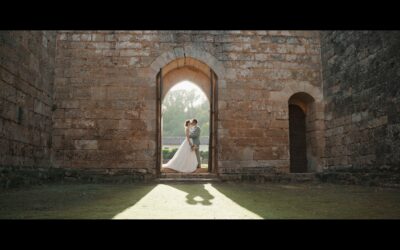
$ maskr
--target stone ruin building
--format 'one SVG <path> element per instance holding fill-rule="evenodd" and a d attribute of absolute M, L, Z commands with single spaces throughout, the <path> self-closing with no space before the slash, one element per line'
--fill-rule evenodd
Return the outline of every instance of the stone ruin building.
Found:
<path fill-rule="evenodd" d="M 116 178 L 120 180 L 150 180 L 160 178 L 161 146 L 161 120 L 160 109 L 163 98 L 170 88 L 182 80 L 190 80 L 204 90 L 210 101 L 210 175 L 223 180 L 269 180 L 313 177 L 323 181 L 391 186 L 400 185 L 400 31 L 395 31 L 173 31 L 0 31 L 0 185 L 7 186 L 16 183 L 38 183 L 45 180 L 61 181 L 78 179 L 101 180 Z"/>

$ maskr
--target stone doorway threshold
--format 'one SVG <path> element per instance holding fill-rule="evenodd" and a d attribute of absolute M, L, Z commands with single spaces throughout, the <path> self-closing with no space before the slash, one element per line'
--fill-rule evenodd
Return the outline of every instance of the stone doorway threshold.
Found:
<path fill-rule="evenodd" d="M 157 179 L 158 182 L 219 182 L 220 180 L 215 173 L 209 173 L 207 168 L 201 168 L 196 171 L 197 172 L 191 173 L 182 173 L 176 172 L 173 170 L 166 169 L 162 169 L 161 173 L 160 178 Z"/>

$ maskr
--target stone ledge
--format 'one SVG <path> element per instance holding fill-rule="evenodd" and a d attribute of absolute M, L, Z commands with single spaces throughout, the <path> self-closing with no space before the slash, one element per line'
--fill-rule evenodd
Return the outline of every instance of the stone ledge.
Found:
<path fill-rule="evenodd" d="M 194 183 L 213 182 L 218 182 L 222 181 L 218 178 L 159 178 L 154 180 L 159 183 L 176 183 L 181 182 L 190 183 Z"/>
<path fill-rule="evenodd" d="M 359 174 L 364 173 L 364 174 L 368 173 L 381 174 L 389 174 L 387 173 L 394 174 L 400 174 L 400 166 L 396 166 L 384 165 L 369 167 L 363 166 L 343 165 L 341 166 L 333 166 L 327 167 L 329 168 L 323 172 L 326 173 L 355 173 Z"/>
<path fill-rule="evenodd" d="M 231 168 L 223 167 L 219 167 L 219 173 L 222 174 L 236 174 L 234 175 L 243 174 L 259 174 L 257 175 L 264 174 L 272 174 L 276 172 L 276 167 L 272 166 L 258 166 L 256 167 L 237 167 Z"/>
<path fill-rule="evenodd" d="M 360 172 L 357 173 L 353 172 L 322 172 L 324 173 L 319 173 L 315 176 L 322 182 L 326 182 L 338 184 L 350 184 L 372 186 L 390 187 L 399 188 L 400 186 L 400 174 L 396 173 L 380 173 L 368 172 L 370 173 Z"/>
<path fill-rule="evenodd" d="M 317 181 L 315 173 L 276 173 L 274 174 L 220 174 L 219 176 L 221 180 L 226 181 L 250 181 L 260 183 L 270 182 L 287 183 L 296 183 L 313 182 Z"/>
<path fill-rule="evenodd" d="M 190 178 L 194 179 L 199 178 L 217 178 L 217 175 L 212 173 L 161 173 L 161 178 Z"/>
<path fill-rule="evenodd" d="M 208 173 L 194 175 L 196 176 L 177 174 L 165 175 L 164 178 L 156 179 L 155 175 L 144 169 L 70 169 L 37 167 L 0 167 L 0 188 L 13 188 L 22 186 L 39 185 L 47 183 L 66 183 L 70 182 L 81 183 L 128 183 L 154 181 L 160 180 L 169 182 L 178 181 L 242 181 L 248 181 L 260 183 L 272 182 L 277 183 L 313 183 L 317 182 L 326 183 L 361 185 L 400 188 L 400 174 L 396 173 L 334 172 L 310 173 L 221 173 L 217 175 Z"/>
<path fill-rule="evenodd" d="M 272 182 L 273 183 L 330 183 L 348 185 L 379 186 L 383 187 L 400 188 L 400 174 L 396 173 L 371 173 L 333 172 L 325 172 L 321 173 L 286 173 L 264 174 L 241 174 L 237 173 L 223 174 L 219 174 L 219 178 L 223 181 L 248 181 L 260 183 Z"/>
<path fill-rule="evenodd" d="M 79 169 L 81 170 L 73 169 L 54 168 L 36 167 L 0 167 L 0 188 L 11 188 L 23 186 L 38 185 L 49 183 L 79 182 L 86 183 L 123 183 L 144 182 L 155 179 L 154 174 L 148 173 L 146 169 Z"/>

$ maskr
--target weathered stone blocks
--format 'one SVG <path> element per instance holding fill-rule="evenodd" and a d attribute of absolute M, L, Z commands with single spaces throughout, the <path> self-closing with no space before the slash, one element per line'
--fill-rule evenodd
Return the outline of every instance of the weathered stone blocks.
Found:
<path fill-rule="evenodd" d="M 97 140 L 75 140 L 74 143 L 76 149 L 84 149 L 91 150 L 96 149 L 98 148 L 98 144 Z"/>
<path fill-rule="evenodd" d="M 331 32 L 321 32 L 321 47 L 322 69 L 324 81 L 324 97 L 327 103 L 325 107 L 326 125 L 326 170 L 330 173 L 323 178 L 347 182 L 368 183 L 368 174 L 358 174 L 358 170 L 372 175 L 370 181 L 375 173 L 380 171 L 380 167 L 384 166 L 396 176 L 396 170 L 399 164 L 399 158 L 394 155 L 399 155 L 399 139 L 388 132 L 388 128 L 398 126 L 399 120 L 390 120 L 391 111 L 400 105 L 398 95 L 392 98 L 388 98 L 393 93 L 397 93 L 398 88 L 390 83 L 399 81 L 399 75 L 393 70 L 393 66 L 398 64 L 400 57 L 398 50 L 400 39 L 400 33 L 396 31 L 333 31 Z M 374 183 L 393 182 L 385 177 L 377 177 Z M 339 167 L 343 167 L 342 171 L 346 173 L 335 174 Z"/>
<path fill-rule="evenodd" d="M 12 167 L 38 165 L 36 166 L 47 167 L 51 166 L 50 159 L 50 149 L 51 145 L 50 136 L 52 128 L 51 122 L 52 112 L 52 92 L 54 77 L 56 32 L 24 31 L 0 31 L 0 38 L 0 137 L 2 142 L 0 145 L 0 165 Z"/>
<path fill-rule="evenodd" d="M 216 171 L 221 174 L 227 169 L 243 169 L 236 173 L 264 167 L 287 173 L 289 163 L 288 144 L 288 98 L 299 91 L 309 93 L 316 101 L 315 105 L 319 106 L 322 99 L 319 49 L 320 45 L 318 32 L 312 31 L 61 31 L 44 33 L 22 32 L 20 37 L 10 32 L 2 33 L 1 55 L 8 55 L 1 69 L 1 103 L 6 107 L 1 110 L 1 124 L 2 135 L 10 134 L 9 138 L 24 143 L 24 147 L 17 147 L 9 141 L 2 152 L 13 152 L 3 159 L 18 159 L 18 153 L 29 161 L 29 152 L 35 152 L 37 162 L 47 158 L 49 164 L 61 168 L 124 169 L 144 169 L 150 174 L 155 174 L 156 144 L 156 76 L 160 69 L 175 61 L 179 67 L 189 66 L 201 70 L 211 68 L 218 76 L 218 150 Z M 319 134 L 323 129 L 323 108 L 312 112 L 312 119 L 307 123 L 311 139 L 312 151 L 322 158 L 321 148 L 316 146 L 323 136 Z M 364 124 L 370 127 L 381 127 L 394 118 L 389 116 Z M 20 106 L 26 115 L 18 125 L 18 113 Z M 30 37 L 37 42 L 31 44 L 20 38 Z M 27 62 L 19 68 L 17 62 L 21 57 Z M 33 150 L 25 145 L 33 141 Z M 339 131 L 336 127 L 331 130 L 337 136 Z M 50 163 L 50 148 L 53 155 Z"/>

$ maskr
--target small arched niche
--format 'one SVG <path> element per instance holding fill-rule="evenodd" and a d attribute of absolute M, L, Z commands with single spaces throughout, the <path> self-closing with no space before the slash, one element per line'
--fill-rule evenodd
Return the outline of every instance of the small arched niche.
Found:
<path fill-rule="evenodd" d="M 289 122 L 290 170 L 291 173 L 300 173 L 315 172 L 318 167 L 318 144 L 315 136 L 316 126 L 316 120 L 315 99 L 307 93 L 303 92 L 299 92 L 292 95 L 288 100 L 289 112 Z"/>

